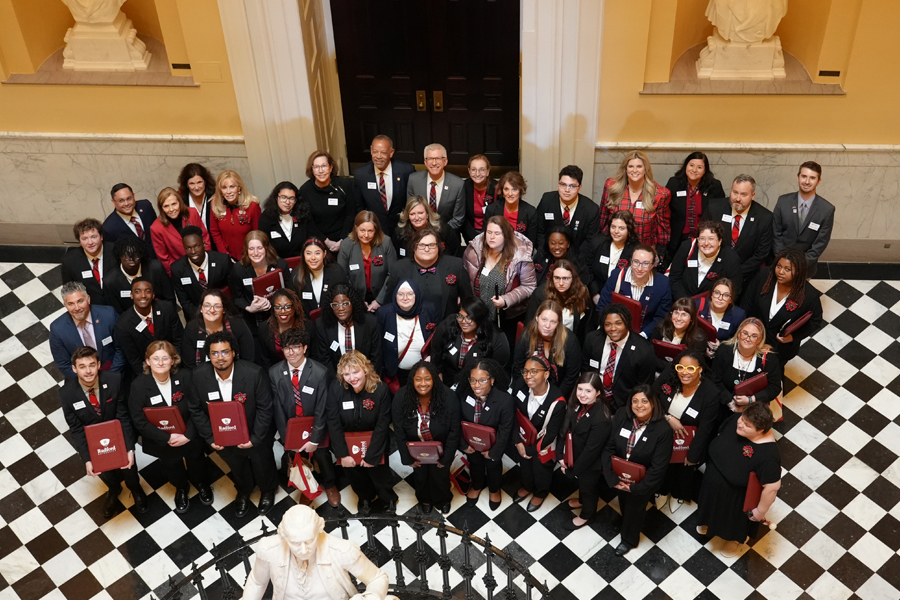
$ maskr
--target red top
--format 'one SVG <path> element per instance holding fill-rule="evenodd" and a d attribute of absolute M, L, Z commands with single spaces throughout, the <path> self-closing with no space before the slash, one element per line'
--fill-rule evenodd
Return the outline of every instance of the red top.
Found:
<path fill-rule="evenodd" d="M 242 258 L 244 239 L 248 232 L 258 229 L 258 223 L 261 212 L 259 205 L 252 201 L 247 209 L 239 209 L 233 210 L 226 207 L 226 214 L 221 219 L 213 214 L 211 218 L 210 233 L 218 251 L 229 255 L 236 260 Z"/>
<path fill-rule="evenodd" d="M 364 263 L 364 267 L 366 286 L 366 292 L 372 292 L 371 277 L 371 254 L 367 256 L 365 254 L 363 257 Z"/>
<path fill-rule="evenodd" d="M 507 208 L 504 205 L 504 216 L 510 224 L 515 232 L 516 229 L 518 213 L 520 211 L 513 212 L 509 212 Z"/>
<path fill-rule="evenodd" d="M 628 193 L 624 194 L 617 207 L 612 211 L 607 205 L 610 187 L 616 182 L 612 177 L 605 182 L 600 204 L 600 233 L 608 234 L 610 222 L 614 213 L 618 210 L 627 210 L 634 215 L 638 239 L 640 243 L 647 244 L 652 246 L 667 245 L 670 239 L 670 207 L 671 195 L 668 189 L 656 184 L 656 192 L 653 200 L 654 210 L 650 212 L 643 208 L 643 198 L 638 198 L 633 202 Z"/>
<path fill-rule="evenodd" d="M 182 241 L 181 232 L 172 225 L 163 225 L 159 218 L 151 224 L 151 237 L 154 249 L 158 258 L 165 268 L 168 275 L 171 276 L 170 266 L 176 260 L 185 254 Z M 191 225 L 201 228 L 204 245 L 207 251 L 212 250 L 209 234 L 198 212 L 192 206 L 189 210 L 189 217 L 182 221 L 184 227 Z"/>
<path fill-rule="evenodd" d="M 473 193 L 474 201 L 474 227 L 477 231 L 481 231 L 483 228 L 483 221 L 485 204 L 484 203 L 487 191 L 486 187 L 485 189 L 480 191 L 474 188 L 474 195 Z"/>

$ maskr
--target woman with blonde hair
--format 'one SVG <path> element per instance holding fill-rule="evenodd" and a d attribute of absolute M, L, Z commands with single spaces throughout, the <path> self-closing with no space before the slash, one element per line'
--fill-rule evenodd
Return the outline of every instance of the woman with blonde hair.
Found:
<path fill-rule="evenodd" d="M 528 357 L 536 355 L 544 357 L 551 366 L 551 377 L 564 396 L 568 396 L 574 388 L 581 369 L 581 351 L 580 342 L 573 332 L 563 325 L 563 307 L 553 300 L 545 300 L 537 309 L 534 319 L 527 324 L 515 346 L 512 371 L 514 375 L 521 372 Z"/>
<path fill-rule="evenodd" d="M 230 170 L 224 170 L 217 178 L 216 191 L 212 199 L 210 233 L 218 251 L 228 254 L 236 261 L 240 259 L 244 244 L 244 238 L 249 231 L 257 230 L 261 213 L 258 198 L 249 192 L 239 174 Z"/>
<path fill-rule="evenodd" d="M 670 206 L 671 196 L 669 190 L 654 181 L 650 162 L 646 155 L 639 151 L 632 151 L 626 155 L 614 176 L 605 182 L 600 205 L 600 231 L 607 235 L 613 214 L 619 210 L 626 210 L 634 214 L 638 242 L 656 247 L 662 265 L 666 263 L 665 255 L 670 239 Z"/>
<path fill-rule="evenodd" d="M 167 187 L 160 191 L 157 199 L 158 219 L 151 224 L 151 238 L 156 256 L 165 268 L 167 274 L 171 277 L 171 264 L 185 254 L 182 238 L 182 228 L 192 225 L 200 228 L 206 251 L 211 249 L 209 234 L 198 213 L 189 209 L 185 204 L 181 194 L 172 187 Z"/>
<path fill-rule="evenodd" d="M 734 337 L 722 343 L 713 357 L 709 371 L 712 379 L 725 394 L 719 397 L 724 404 L 722 413 L 741 412 L 752 402 L 769 402 L 778 398 L 782 388 L 780 365 L 780 358 L 766 342 L 766 329 L 762 322 L 752 316 L 743 321 Z M 735 386 L 762 373 L 766 373 L 767 383 L 765 388 L 751 395 L 735 394 Z"/>
<path fill-rule="evenodd" d="M 398 257 L 403 258 L 413 255 L 413 251 L 408 247 L 416 232 L 427 227 L 439 234 L 441 227 L 439 215 L 431 209 L 426 199 L 421 196 L 413 196 L 408 199 L 405 207 L 399 217 L 398 225 L 395 231 L 393 241 Z"/>

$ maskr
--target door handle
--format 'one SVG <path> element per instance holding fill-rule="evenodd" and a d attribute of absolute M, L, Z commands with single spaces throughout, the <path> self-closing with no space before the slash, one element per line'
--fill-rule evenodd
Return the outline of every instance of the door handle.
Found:
<path fill-rule="evenodd" d="M 434 112 L 443 112 L 443 96 L 442 91 L 433 91 L 434 107 Z"/>
<path fill-rule="evenodd" d="M 416 93 L 416 98 L 417 110 L 421 112 L 423 111 L 427 111 L 426 103 L 427 101 L 426 95 L 426 91 L 422 90 L 418 90 Z"/>

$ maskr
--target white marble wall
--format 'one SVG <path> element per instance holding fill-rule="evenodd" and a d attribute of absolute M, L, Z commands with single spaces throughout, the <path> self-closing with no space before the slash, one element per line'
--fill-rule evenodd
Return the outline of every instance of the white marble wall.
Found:
<path fill-rule="evenodd" d="M 241 174 L 250 190 L 257 195 L 266 196 L 269 190 L 255 190 L 250 176 L 246 152 L 242 137 L 144 136 L 90 134 L 29 134 L 0 132 L 0 223 L 32 224 L 43 223 L 71 224 L 82 218 L 92 216 L 102 220 L 112 209 L 108 190 L 116 183 L 125 182 L 132 186 L 138 199 L 148 198 L 155 205 L 158 192 L 166 186 L 176 186 L 178 173 L 185 164 L 192 162 L 204 164 L 215 176 L 224 169 L 232 169 Z"/>
<path fill-rule="evenodd" d="M 595 153 L 593 197 L 599 202 L 605 180 L 614 174 L 627 150 L 636 148 L 645 152 L 651 161 L 654 177 L 663 186 L 691 151 L 701 150 L 709 156 L 711 169 L 728 193 L 734 176 L 743 173 L 752 175 L 757 181 L 757 200 L 772 209 L 779 195 L 797 190 L 797 170 L 802 161 L 814 160 L 823 167 L 822 182 L 818 189 L 819 193 L 835 205 L 837 210 L 833 240 L 896 240 L 900 231 L 900 210 L 896 209 L 900 185 L 900 146 L 803 145 L 783 144 L 714 144 L 701 145 L 672 143 L 661 144 L 634 143 L 598 143 Z"/>

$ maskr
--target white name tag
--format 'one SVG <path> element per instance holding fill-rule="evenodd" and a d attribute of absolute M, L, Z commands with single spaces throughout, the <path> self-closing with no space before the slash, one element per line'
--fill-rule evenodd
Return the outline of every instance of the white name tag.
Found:
<path fill-rule="evenodd" d="M 102 339 L 102 345 L 109 345 L 113 340 L 112 336 L 108 336 L 108 337 Z"/>
<path fill-rule="evenodd" d="M 452 356 L 458 353 L 458 349 L 455 347 L 451 347 L 448 352 Z"/>
<path fill-rule="evenodd" d="M 470 396 L 468 396 L 466 400 L 466 402 L 472 406 L 475 406 L 476 404 L 476 403 L 475 399 Z"/>
<path fill-rule="evenodd" d="M 643 210 L 643 208 L 642 201 L 637 201 L 635 204 L 634 208 L 637 209 Z"/>
<path fill-rule="evenodd" d="M 103 384 L 102 387 L 103 389 L 107 389 L 108 385 L 107 384 Z"/>
<path fill-rule="evenodd" d="M 527 397 L 525 393 L 521 390 L 517 392 L 517 396 L 520 400 L 524 401 Z"/>
<path fill-rule="evenodd" d="M 280 232 L 276 231 L 271 231 L 270 234 L 270 238 L 274 239 L 277 238 L 281 238 L 282 236 Z"/>
<path fill-rule="evenodd" d="M 157 395 L 150 398 L 151 403 L 154 404 L 158 404 L 163 402 L 163 399 L 161 395 Z"/>
<path fill-rule="evenodd" d="M 545 213 L 544 216 L 546 220 L 554 220 L 555 217 L 554 217 L 553 213 Z"/>
<path fill-rule="evenodd" d="M 216 263 L 212 263 L 209 265 L 213 268 L 217 267 L 216 266 Z"/>
<path fill-rule="evenodd" d="M 732 223 L 733 221 L 732 215 L 727 214 L 723 214 L 721 220 L 724 222 L 728 223 Z"/>
<path fill-rule="evenodd" d="M 696 260 L 688 260 L 687 262 L 687 266 L 693 268 L 697 268 L 698 266 L 698 261 Z"/>
<path fill-rule="evenodd" d="M 731 323 L 722 321 L 723 322 L 720 322 L 718 329 L 728 329 L 730 326 L 730 324 Z"/>
<path fill-rule="evenodd" d="M 243 278 L 242 283 L 246 286 L 252 286 L 253 280 L 252 278 Z"/>
<path fill-rule="evenodd" d="M 599 368 L 599 363 L 598 361 L 593 359 L 589 359 L 589 366 L 592 368 Z"/>
<path fill-rule="evenodd" d="M 377 189 L 377 184 L 374 182 L 368 182 L 367 185 L 368 189 Z"/>
<path fill-rule="evenodd" d="M 687 193 L 685 190 L 680 190 L 682 191 L 677 191 L 676 194 L 677 197 L 686 197 Z"/>
<path fill-rule="evenodd" d="M 353 401 L 344 401 L 342 404 L 342 408 L 345 410 L 350 410 L 354 409 L 354 405 Z"/>
<path fill-rule="evenodd" d="M 216 400 L 220 398 L 220 394 L 218 391 L 208 392 L 208 399 L 211 400 Z"/>
<path fill-rule="evenodd" d="M 489 411 L 491 407 L 489 406 L 484 406 L 484 410 L 487 411 Z"/>
<path fill-rule="evenodd" d="M 404 248 L 400 248 L 399 251 L 399 255 L 405 257 L 406 255 L 406 249 Z"/>
<path fill-rule="evenodd" d="M 622 428 L 620 431 L 620 436 L 627 438 L 629 438 L 631 434 L 631 430 L 630 430 L 626 428 Z"/>
<path fill-rule="evenodd" d="M 313 298 L 313 293 L 311 292 L 302 292 L 302 299 L 305 300 L 312 300 Z"/>
<path fill-rule="evenodd" d="M 179 385 L 181 383 L 177 380 L 175 380 L 174 383 L 175 385 Z"/>
<path fill-rule="evenodd" d="M 131 290 L 129 289 L 127 290 L 120 290 L 120 297 L 123 298 L 130 298 L 131 294 Z"/>
<path fill-rule="evenodd" d="M 335 351 L 339 350 L 340 346 L 339 342 L 337 341 L 333 341 L 330 347 L 331 351 Z"/>
<path fill-rule="evenodd" d="M 190 277 L 183 277 L 181 278 L 180 279 L 180 283 L 183 285 L 191 285 L 192 281 Z"/>
<path fill-rule="evenodd" d="M 818 231 L 820 228 L 820 224 L 812 222 L 810 222 L 808 226 L 810 230 Z"/>
<path fill-rule="evenodd" d="M 303 386 L 301 390 L 302 393 L 306 393 L 310 394 L 314 393 L 315 389 L 308 386 Z"/>
<path fill-rule="evenodd" d="M 86 405 L 84 401 L 80 401 L 73 404 L 73 409 L 76 410 L 84 409 Z"/>
<path fill-rule="evenodd" d="M 203 348 L 205 345 L 205 340 L 198 340 L 196 345 L 198 349 L 199 348 Z"/>
<path fill-rule="evenodd" d="M 395 339 L 395 335 L 389 332 L 385 332 L 384 335 L 384 339 L 385 339 L 390 342 L 393 342 Z"/>
<path fill-rule="evenodd" d="M 359 270 L 360 267 L 359 264 L 351 264 L 350 263 L 349 268 L 350 271 L 354 271 Z"/>
<path fill-rule="evenodd" d="M 489 270 L 486 266 L 482 269 L 481 274 L 484 276 L 488 276 L 490 272 L 490 268 Z"/>
<path fill-rule="evenodd" d="M 610 260 L 610 258 L 609 256 L 601 255 L 599 262 L 603 264 L 609 264 Z"/>
<path fill-rule="evenodd" d="M 338 199 L 336 198 L 329 198 L 328 201 L 328 205 L 331 206 L 338 206 Z"/>
<path fill-rule="evenodd" d="M 146 321 L 141 320 L 135 328 L 138 332 L 141 332 L 148 327 Z"/>
<path fill-rule="evenodd" d="M 692 408 L 688 408 L 685 410 L 685 414 L 689 416 L 689 417 L 696 418 L 698 414 L 697 410 Z"/>
<path fill-rule="evenodd" d="M 91 270 L 85 270 L 87 271 L 82 271 L 81 276 L 86 279 L 92 278 L 93 274 Z"/>

